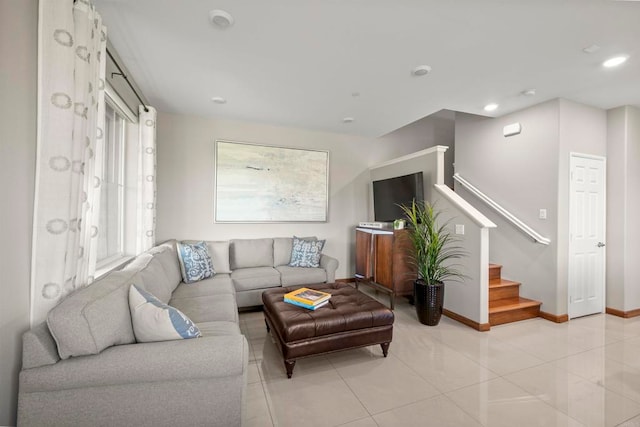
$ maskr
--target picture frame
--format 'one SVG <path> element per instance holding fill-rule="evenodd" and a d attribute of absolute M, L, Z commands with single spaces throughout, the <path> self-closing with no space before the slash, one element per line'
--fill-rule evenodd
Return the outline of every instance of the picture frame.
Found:
<path fill-rule="evenodd" d="M 329 151 L 298 148 L 223 140 L 215 140 L 215 184 L 214 221 L 218 223 L 275 223 L 298 222 L 326 222 L 328 214 L 329 176 Z"/>

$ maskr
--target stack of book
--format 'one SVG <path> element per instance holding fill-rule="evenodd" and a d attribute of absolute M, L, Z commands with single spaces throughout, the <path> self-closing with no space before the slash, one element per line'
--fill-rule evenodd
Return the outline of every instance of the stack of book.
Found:
<path fill-rule="evenodd" d="M 291 304 L 309 309 L 314 310 L 327 304 L 332 294 L 316 290 L 303 287 L 288 293 L 284 295 L 284 301 Z"/>

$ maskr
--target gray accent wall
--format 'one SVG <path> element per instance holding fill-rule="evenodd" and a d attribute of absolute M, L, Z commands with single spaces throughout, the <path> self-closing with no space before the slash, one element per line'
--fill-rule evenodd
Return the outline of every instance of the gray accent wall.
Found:
<path fill-rule="evenodd" d="M 449 110 L 443 110 L 409 124 L 390 133 L 378 138 L 380 153 L 385 153 L 389 151 L 396 152 L 400 148 L 407 153 L 413 153 L 429 147 L 439 145 L 449 147 L 444 156 L 444 184 L 453 189 L 453 181 L 455 149 L 455 119 L 456 113 Z M 412 172 L 399 173 L 399 175 L 404 175 Z M 383 157 L 390 158 L 389 153 Z"/>
<path fill-rule="evenodd" d="M 1 0 L 0 5 L 0 58 L 0 91 L 2 100 L 0 107 L 0 197 L 2 203 L 0 210 L 0 302 L 0 425 L 16 425 L 16 415 L 18 374 L 21 365 L 21 334 L 29 328 L 31 240 L 35 174 L 36 128 L 37 44 L 38 1 L 34 0 Z"/>
<path fill-rule="evenodd" d="M 502 277 L 522 283 L 520 296 L 543 301 L 542 311 L 555 315 L 567 314 L 568 234 L 569 152 L 606 156 L 606 115 L 604 111 L 565 100 L 556 99 L 498 118 L 490 118 L 456 113 L 456 140 L 455 169 L 466 179 L 544 237 L 551 239 L 551 245 L 545 246 L 534 242 L 457 184 L 456 191 L 497 225 L 490 233 L 490 262 L 503 264 Z M 504 125 L 520 122 L 523 130 L 519 135 L 505 138 L 502 132 Z M 547 220 L 539 219 L 539 209 L 547 209 Z"/>
<path fill-rule="evenodd" d="M 555 100 L 495 119 L 458 113 L 456 117 L 456 171 L 476 187 L 552 242 L 549 246 L 537 244 L 456 183 L 455 191 L 496 224 L 497 228 L 490 230 L 489 262 L 503 264 L 502 277 L 521 282 L 521 296 L 543 301 L 542 311 L 557 313 L 557 226 L 559 122 L 559 102 Z M 520 121 L 523 133 L 507 138 L 503 136 L 503 126 Z M 538 219 L 538 208 L 547 208 L 548 219 L 544 221 Z"/>
<path fill-rule="evenodd" d="M 396 162 L 374 167 L 370 170 L 371 182 L 368 191 L 370 195 L 370 203 L 373 207 L 373 181 L 376 181 L 421 172 L 423 173 L 423 193 L 424 200 L 432 201 L 434 191 L 433 186 L 439 183 L 437 177 L 437 158 L 436 154 L 430 152 Z M 374 211 L 372 207 L 369 213 L 369 220 L 374 221 Z"/>
<path fill-rule="evenodd" d="M 607 151 L 608 155 L 607 176 L 607 268 L 606 272 L 607 288 L 607 307 L 622 311 L 636 310 L 640 308 L 640 288 L 637 281 L 640 276 L 640 239 L 640 225 L 637 220 L 637 213 L 640 208 L 640 165 L 640 109 L 636 107 L 624 106 L 607 111 Z"/>

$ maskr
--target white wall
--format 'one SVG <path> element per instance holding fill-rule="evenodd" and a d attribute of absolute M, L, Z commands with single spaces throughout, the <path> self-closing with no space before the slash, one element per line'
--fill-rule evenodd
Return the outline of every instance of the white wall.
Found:
<path fill-rule="evenodd" d="M 490 232 L 490 262 L 504 265 L 502 272 L 504 278 L 521 282 L 521 296 L 543 301 L 542 311 L 556 314 L 566 313 L 566 307 L 558 307 L 557 284 L 558 156 L 559 144 L 559 100 L 554 100 L 495 119 L 456 113 L 456 152 L 455 159 L 456 171 L 475 186 L 545 237 L 552 239 L 550 246 L 538 245 L 457 184 L 456 191 L 498 226 Z M 522 126 L 521 134 L 507 138 L 503 136 L 503 126 L 519 121 Z M 547 220 L 538 220 L 538 211 L 541 207 L 547 209 Z"/>
<path fill-rule="evenodd" d="M 607 307 L 623 311 L 636 310 L 640 308 L 640 290 L 637 283 L 640 276 L 640 243 L 637 237 L 640 235 L 640 226 L 636 220 L 637 213 L 640 209 L 640 194 L 638 190 L 640 182 L 640 109 L 627 106 L 614 109 L 607 112 L 607 247 Z"/>
<path fill-rule="evenodd" d="M 21 364 L 21 334 L 29 328 L 29 310 L 32 219 L 34 188 L 36 134 L 37 26 L 38 1 L 34 0 L 2 0 L 0 4 L 0 66 L 0 91 L 2 100 L 0 107 L 0 197 L 2 203 L 0 210 L 0 288 L 0 425 L 16 425 L 17 387 L 18 374 Z"/>
<path fill-rule="evenodd" d="M 314 235 L 327 240 L 324 252 L 339 259 L 340 266 L 336 274 L 337 278 L 354 277 L 353 261 L 355 244 L 355 224 L 368 218 L 369 166 L 380 154 L 374 149 L 379 143 L 368 139 L 344 134 L 337 134 L 229 120 L 220 120 L 164 113 L 159 113 L 158 121 L 157 180 L 157 240 L 161 241 L 169 238 L 221 240 L 236 238 L 250 238 L 301 235 Z M 216 139 L 259 143 L 291 147 L 330 150 L 330 194 L 328 223 L 259 224 L 214 224 L 214 143 Z M 405 154 L 401 148 L 389 151 L 390 157 Z"/>

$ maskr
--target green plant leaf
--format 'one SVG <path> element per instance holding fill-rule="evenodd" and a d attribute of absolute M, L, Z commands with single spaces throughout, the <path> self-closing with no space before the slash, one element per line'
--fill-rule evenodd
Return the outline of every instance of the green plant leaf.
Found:
<path fill-rule="evenodd" d="M 412 263 L 416 266 L 419 278 L 427 284 L 432 284 L 450 279 L 458 281 L 466 277 L 460 269 L 461 265 L 450 261 L 464 257 L 468 255 L 460 243 L 460 238 L 449 233 L 449 222 L 439 223 L 440 211 L 436 210 L 434 205 L 426 201 L 417 203 L 414 199 L 411 205 L 400 205 L 406 215 L 410 239 L 414 250 L 411 257 Z"/>

